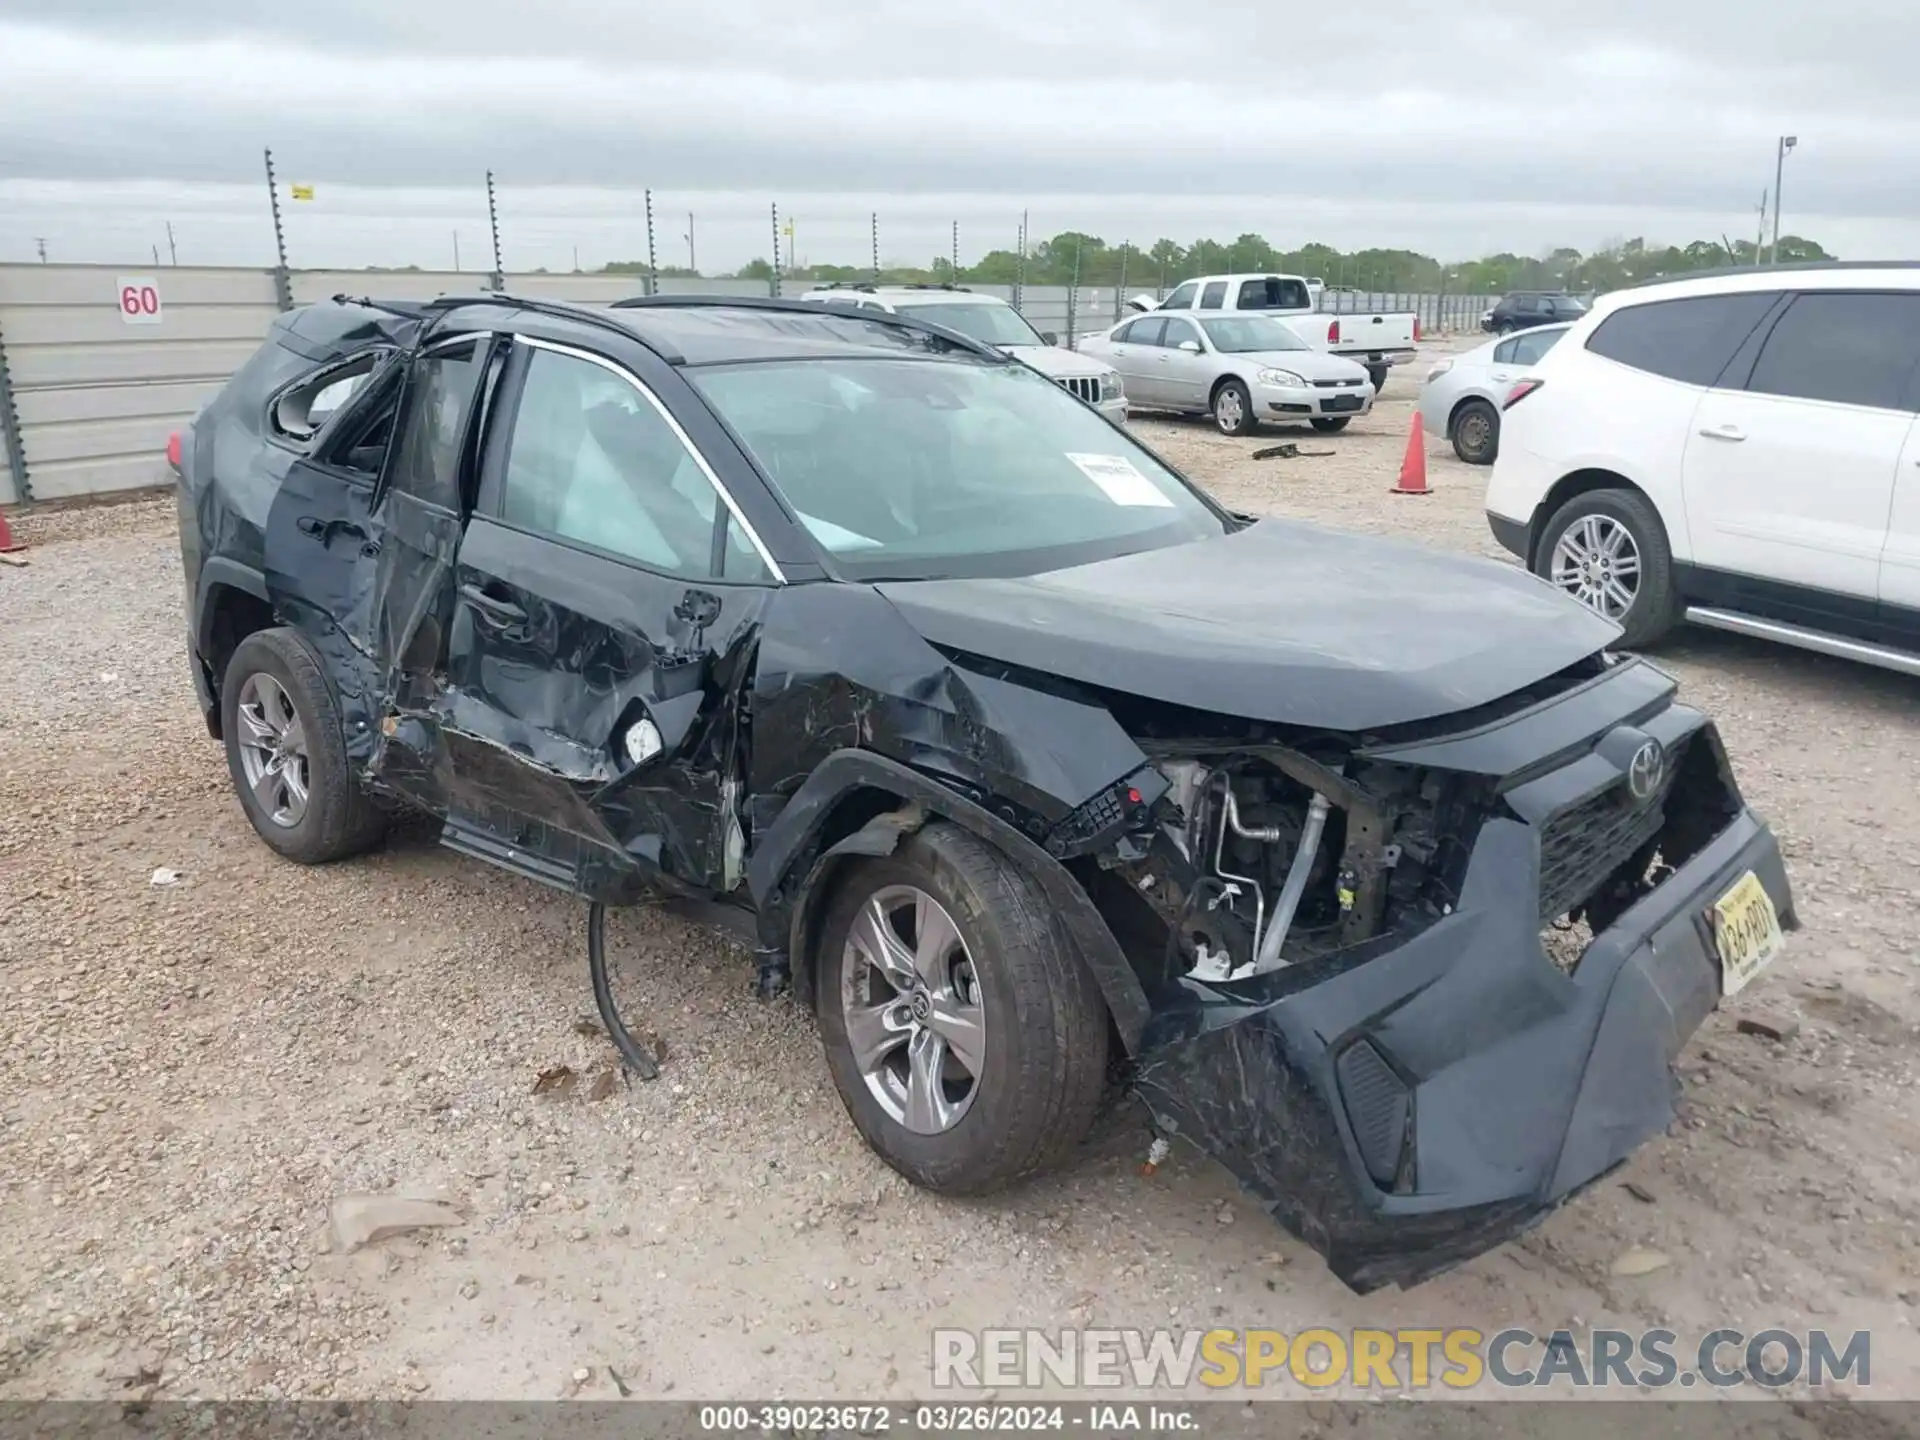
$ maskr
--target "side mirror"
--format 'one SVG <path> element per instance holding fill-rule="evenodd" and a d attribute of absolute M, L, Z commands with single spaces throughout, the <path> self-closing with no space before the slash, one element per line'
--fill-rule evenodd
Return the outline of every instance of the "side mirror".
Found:
<path fill-rule="evenodd" d="M 1055 346 L 1058 342 L 1057 332 L 1049 331 L 1040 331 L 1040 336 L 1044 344 L 1048 346 Z"/>
<path fill-rule="evenodd" d="M 1196 355 L 1202 353 L 1202 348 L 1199 342 L 1188 339 L 1180 342 L 1177 348 L 1184 352 Z"/>

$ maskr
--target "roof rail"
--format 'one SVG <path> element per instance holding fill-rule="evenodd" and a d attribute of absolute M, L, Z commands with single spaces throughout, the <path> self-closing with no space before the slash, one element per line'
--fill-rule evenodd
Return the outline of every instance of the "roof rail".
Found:
<path fill-rule="evenodd" d="M 940 282 L 915 282 L 898 285 L 892 288 L 912 290 L 935 291 L 942 291 L 960 293 L 972 293 L 969 287 Z"/>
<path fill-rule="evenodd" d="M 816 282 L 810 287 L 815 290 L 851 290 L 872 293 L 876 290 L 876 285 L 872 282 L 836 281 Z"/>
<path fill-rule="evenodd" d="M 823 311 L 822 304 L 796 300 L 718 295 L 657 295 L 632 297 L 612 302 L 611 310 L 728 308 L 819 317 L 824 313 L 931 335 L 980 357 L 999 363 L 1016 363 L 1004 350 L 956 330 L 922 319 L 876 310 L 845 307 Z M 647 340 L 651 348 L 659 348 Z"/>

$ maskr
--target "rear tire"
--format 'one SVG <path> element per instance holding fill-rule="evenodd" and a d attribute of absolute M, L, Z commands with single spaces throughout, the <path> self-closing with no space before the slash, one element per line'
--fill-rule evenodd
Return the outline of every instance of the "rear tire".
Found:
<path fill-rule="evenodd" d="M 1474 399 L 1461 406 L 1453 418 L 1451 440 L 1457 456 L 1466 464 L 1482 466 L 1491 464 L 1497 456 L 1500 423 L 1498 412 L 1486 400 Z"/>
<path fill-rule="evenodd" d="M 1660 517 L 1649 501 L 1636 490 L 1612 488 L 1586 492 L 1565 503 L 1550 517 L 1537 542 L 1531 569 L 1556 587 L 1622 626 L 1621 647 L 1642 648 L 1661 640 L 1678 621 L 1678 605 L 1673 583 L 1671 550 Z M 1630 589 L 1630 603 L 1619 606 L 1619 592 Z M 1631 576 L 1622 564 L 1631 556 Z"/>
<path fill-rule="evenodd" d="M 1310 423 L 1313 429 L 1321 433 L 1339 433 L 1348 427 L 1351 417 L 1316 417 L 1311 419 Z"/>
<path fill-rule="evenodd" d="M 1236 379 L 1228 379 L 1215 388 L 1212 398 L 1212 410 L 1217 426 L 1222 433 L 1231 436 L 1243 436 L 1252 432 L 1257 424 L 1249 391 L 1243 383 Z"/>
<path fill-rule="evenodd" d="M 389 818 L 363 791 L 345 754 L 343 724 L 318 654 L 304 637 L 289 628 L 256 631 L 241 641 L 228 664 L 221 691 L 222 727 L 231 778 L 243 808 L 258 835 L 282 856 L 302 864 L 323 864 L 361 853 L 379 842 Z"/>
<path fill-rule="evenodd" d="M 915 1184 L 946 1195 L 989 1193 L 1060 1161 L 1085 1137 L 1098 1111 L 1106 1080 L 1109 1020 L 1098 986 L 1061 929 L 1040 886 L 986 842 L 950 824 L 935 822 L 907 839 L 891 856 L 856 860 L 841 878 L 825 915 L 815 956 L 816 1004 L 828 1067 L 854 1124 L 880 1158 Z M 905 989 L 870 960 L 890 932 Z M 940 1038 L 927 1062 L 932 1081 L 915 1094 L 922 1038 Z M 945 1045 L 956 1015 L 975 1027 L 961 1044 Z M 933 1024 L 920 1024 L 919 995 L 933 999 Z"/>

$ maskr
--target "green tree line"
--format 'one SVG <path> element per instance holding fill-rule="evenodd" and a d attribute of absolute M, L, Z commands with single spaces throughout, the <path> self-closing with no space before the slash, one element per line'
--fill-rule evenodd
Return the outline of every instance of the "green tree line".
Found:
<path fill-rule="evenodd" d="M 1230 242 L 1199 240 L 1185 246 L 1164 237 L 1146 248 L 1110 244 L 1095 234 L 1068 231 L 1031 243 L 1023 265 L 1017 250 L 994 250 L 955 273 L 951 260 L 938 256 L 925 265 L 884 263 L 879 279 L 895 283 L 953 283 L 1109 286 L 1151 291 L 1200 274 L 1268 271 L 1299 274 L 1359 290 L 1493 294 L 1522 289 L 1564 289 L 1579 293 L 1607 291 L 1641 281 L 1719 267 L 1756 264 L 1755 242 L 1725 238 L 1662 246 L 1634 237 L 1587 253 L 1565 246 L 1534 257 L 1505 252 L 1453 264 L 1410 250 L 1373 248 L 1348 253 L 1320 243 L 1283 251 L 1251 232 Z M 783 277 L 798 281 L 871 281 L 875 275 L 869 266 L 818 264 L 781 270 Z M 1777 257 L 1782 262 L 1834 260 L 1819 243 L 1799 236 L 1782 236 Z M 739 278 L 771 278 L 773 265 L 762 256 L 733 273 Z M 645 274 L 645 262 L 623 261 L 603 266 L 603 273 Z M 693 276 L 685 267 L 660 267 L 660 275 Z"/>

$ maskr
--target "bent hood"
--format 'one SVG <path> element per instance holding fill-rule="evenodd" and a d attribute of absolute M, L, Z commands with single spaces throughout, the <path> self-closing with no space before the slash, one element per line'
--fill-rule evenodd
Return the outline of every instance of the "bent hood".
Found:
<path fill-rule="evenodd" d="M 1519 568 L 1284 520 L 1266 520 L 1236 533 L 1024 578 L 885 582 L 876 587 L 929 642 L 1087 684 L 1223 714 L 1305 727 L 1358 731 L 1432 718 L 1494 701 L 1614 643 L 1620 629 Z"/>

